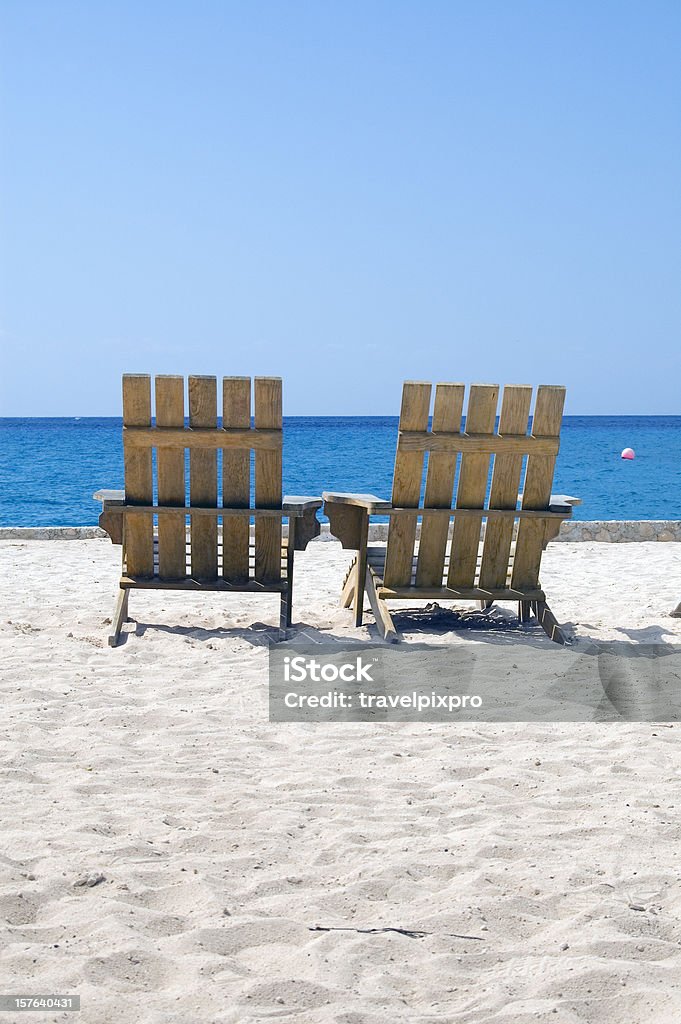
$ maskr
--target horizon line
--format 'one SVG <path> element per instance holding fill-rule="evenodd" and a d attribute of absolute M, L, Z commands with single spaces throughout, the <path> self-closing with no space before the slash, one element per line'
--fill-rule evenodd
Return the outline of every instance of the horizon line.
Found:
<path fill-rule="evenodd" d="M 70 421 L 93 420 L 115 420 L 122 421 L 122 415 L 62 414 L 56 415 L 0 415 L 0 423 L 4 421 L 29 420 L 61 420 Z M 322 414 L 308 413 L 284 413 L 283 419 L 390 419 L 399 420 L 399 413 L 345 414 L 326 413 Z M 662 412 L 650 413 L 626 412 L 624 413 L 565 413 L 562 419 L 581 418 L 681 418 L 681 412 L 673 413 Z"/>

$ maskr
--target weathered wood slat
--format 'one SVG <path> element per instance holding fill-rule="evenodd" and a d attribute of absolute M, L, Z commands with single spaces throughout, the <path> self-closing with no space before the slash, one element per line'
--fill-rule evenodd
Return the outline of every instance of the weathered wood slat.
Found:
<path fill-rule="evenodd" d="M 360 509 L 354 509 L 359 515 L 359 534 L 357 548 L 356 583 L 353 601 L 353 611 L 355 626 L 362 625 L 363 618 L 364 596 L 366 583 L 368 530 L 369 526 L 369 516 Z M 350 511 L 350 507 L 346 507 L 346 511 Z"/>
<path fill-rule="evenodd" d="M 126 511 L 124 530 L 124 555 L 128 564 L 136 575 L 143 576 L 151 575 L 153 566 L 152 537 L 152 521 L 147 515 Z M 124 450 L 125 497 L 128 505 L 150 505 L 153 501 L 152 456 L 151 450 Z M 123 378 L 123 419 L 125 427 L 148 427 L 151 423 L 151 380 L 149 376 L 126 374 Z"/>
<path fill-rule="evenodd" d="M 250 517 L 223 522 L 223 543 L 224 551 L 222 572 L 223 578 L 235 583 L 246 581 L 249 576 L 248 551 Z M 250 503 L 250 450 L 240 451 L 227 451 L 223 452 L 223 506 L 232 510 L 249 508 Z M 251 379 L 247 377 L 224 377 L 223 382 L 223 428 L 249 428 L 251 416 Z"/>
<path fill-rule="evenodd" d="M 279 593 L 286 590 L 288 583 L 284 580 L 271 582 L 263 584 L 255 580 L 250 580 L 242 584 L 233 584 L 223 579 L 218 578 L 212 581 L 198 580 L 191 577 L 181 580 L 164 580 L 157 576 L 149 577 L 135 577 L 127 572 L 121 577 L 120 585 L 122 588 L 137 589 L 159 589 L 189 591 L 231 592 L 248 593 Z"/>
<path fill-rule="evenodd" d="M 344 492 L 336 492 L 322 491 L 323 502 L 334 505 L 348 505 L 354 507 L 364 508 L 372 514 L 383 514 L 385 510 L 389 510 L 392 507 L 390 502 L 371 494 Z"/>
<path fill-rule="evenodd" d="M 444 587 L 423 588 L 414 586 L 400 587 L 377 586 L 378 598 L 389 599 L 441 600 L 510 601 L 516 602 L 522 600 L 542 601 L 546 599 L 544 593 L 539 587 L 531 590 L 519 590 L 512 587 L 508 588 L 485 589 L 478 587 Z"/>
<path fill-rule="evenodd" d="M 376 623 L 377 627 L 382 638 L 388 642 L 395 642 L 398 638 L 397 632 L 388 608 L 384 601 L 379 600 L 376 588 L 376 581 L 370 567 L 366 567 L 365 586 L 366 591 Z"/>
<path fill-rule="evenodd" d="M 322 506 L 323 502 L 321 498 L 317 497 L 306 496 L 284 495 L 282 501 L 282 508 L 287 515 L 295 516 L 299 515 L 305 517 L 311 512 L 315 512 Z"/>
<path fill-rule="evenodd" d="M 540 519 L 527 519 L 519 522 L 513 577 L 513 587 L 530 589 L 537 586 L 542 552 L 548 537 L 548 524 Z M 547 508 L 551 493 L 556 456 L 532 454 L 528 458 L 523 492 L 522 509 L 541 510 Z M 543 386 L 538 387 L 531 434 L 538 436 L 559 438 L 565 397 L 565 387 Z"/>
<path fill-rule="evenodd" d="M 211 508 L 203 508 L 184 506 L 184 516 L 207 516 L 215 519 L 232 518 L 256 519 L 262 517 L 274 519 L 291 518 L 303 518 L 304 513 L 285 509 L 268 509 L 248 508 L 244 509 L 219 507 Z M 164 506 L 151 505 L 147 506 L 129 506 L 135 511 L 164 515 L 177 515 L 182 511 L 175 506 Z M 122 511 L 126 510 L 127 506 L 123 506 Z M 557 519 L 566 517 L 558 515 Z M 411 513 L 413 510 L 403 510 Z"/>
<path fill-rule="evenodd" d="M 178 579 L 186 577 L 186 516 L 184 511 L 185 501 L 185 450 L 160 449 L 157 454 L 158 502 L 165 507 L 181 506 L 182 511 L 164 515 L 158 523 L 159 553 L 159 577 L 167 579 Z M 184 427 L 184 377 L 160 375 L 155 377 L 155 389 L 156 425 L 162 428 Z"/>
<path fill-rule="evenodd" d="M 513 529 L 513 519 L 509 517 L 498 517 L 490 519 L 485 532 L 483 557 L 479 583 L 482 588 L 499 587 L 506 582 Z M 502 454 L 495 454 L 489 502 L 490 508 L 516 511 L 516 507 L 523 459 L 523 454 Z M 505 386 L 503 393 L 498 431 L 500 435 L 517 434 L 527 430 L 533 388 L 526 386 Z"/>
<path fill-rule="evenodd" d="M 281 508 L 282 498 L 282 454 L 280 446 L 277 450 L 255 450 L 255 505 L 264 508 Z M 255 534 L 256 562 L 256 577 L 258 581 L 270 583 L 281 579 L 281 569 L 279 561 L 279 551 L 281 547 L 281 522 L 261 518 L 256 521 Z M 282 431 L 282 383 L 280 378 L 260 377 L 254 383 L 255 415 L 255 428 Z"/>
<path fill-rule="evenodd" d="M 449 585 L 453 587 L 473 588 L 476 568 L 476 556 L 480 535 L 480 523 L 474 519 L 461 517 L 455 520 L 450 548 Z M 457 508 L 484 508 L 490 462 L 489 454 L 469 453 L 462 455 L 456 502 Z M 473 385 L 470 391 L 466 421 L 466 431 L 473 434 L 494 434 L 499 387 L 495 385 Z"/>
<path fill-rule="evenodd" d="M 355 559 L 348 572 L 343 586 L 340 603 L 341 607 L 347 608 L 353 603 L 357 582 L 357 565 Z"/>
<path fill-rule="evenodd" d="M 558 441 L 551 438 L 539 437 L 532 437 L 525 435 L 503 437 L 495 434 L 479 436 L 466 432 L 462 434 L 450 433 L 435 434 L 425 430 L 418 432 L 400 432 L 398 443 L 398 450 L 404 452 L 468 453 L 485 455 L 500 454 L 525 454 L 529 453 L 549 455 L 556 455 L 558 451 Z"/>
<path fill-rule="evenodd" d="M 209 517 L 191 516 L 191 565 L 192 575 L 195 580 L 210 581 L 217 579 L 217 521 Z M 215 508 L 217 504 L 217 455 L 215 450 L 200 450 L 192 447 L 190 451 L 190 505 Z M 189 376 L 189 420 L 191 428 L 208 428 L 215 431 L 217 427 L 217 382 L 215 377 L 205 376 Z"/>
<path fill-rule="evenodd" d="M 429 509 L 425 510 L 429 519 L 444 518 L 452 519 L 459 518 L 489 519 L 506 518 L 510 519 L 537 518 L 551 520 L 564 520 L 570 518 L 571 511 L 560 512 L 522 509 L 466 509 L 452 508 L 450 509 Z M 414 510 L 410 508 L 396 508 L 380 513 L 388 517 L 398 517 L 404 515 L 414 516 Z M 420 519 L 423 515 L 423 510 L 419 510 L 417 514 Z"/>
<path fill-rule="evenodd" d="M 417 584 L 424 586 L 430 586 L 441 582 L 449 527 L 448 519 L 442 516 L 424 513 L 421 524 L 421 541 L 418 553 Z M 451 509 L 453 488 L 457 458 L 456 452 L 443 452 L 433 449 L 429 455 L 423 508 Z M 460 432 L 465 388 L 463 384 L 438 383 L 436 388 L 431 438 L 436 439 L 439 431 Z"/>
<path fill-rule="evenodd" d="M 566 644 L 566 637 L 552 612 L 544 601 L 538 600 L 532 603 L 538 622 L 552 641 L 562 645 Z"/>
<path fill-rule="evenodd" d="M 388 561 L 386 567 L 386 578 L 390 585 L 399 586 L 408 581 L 416 529 L 416 515 L 391 518 L 389 529 L 388 546 Z M 423 451 L 407 452 L 398 449 L 395 461 L 393 481 L 392 502 L 394 506 L 418 508 L 423 470 Z M 431 392 L 431 383 L 404 382 L 400 418 L 400 430 L 424 431 L 428 426 Z M 365 585 L 363 576 L 360 585 Z"/>
<path fill-rule="evenodd" d="M 129 449 L 167 448 L 172 449 L 185 448 L 214 450 L 225 449 L 273 451 L 281 450 L 282 442 L 282 431 L 252 428 L 219 428 L 201 429 L 190 425 L 190 429 L 178 429 L 157 426 L 142 429 L 136 428 L 125 429 L 123 434 L 124 446 Z M 191 379 L 209 379 L 196 377 Z"/>

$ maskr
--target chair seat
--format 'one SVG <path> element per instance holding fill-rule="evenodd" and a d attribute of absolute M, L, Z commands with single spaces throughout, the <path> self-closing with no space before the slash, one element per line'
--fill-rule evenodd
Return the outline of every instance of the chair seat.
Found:
<path fill-rule="evenodd" d="M 504 587 L 491 589 L 478 586 L 482 557 L 482 542 L 479 548 L 476 565 L 475 585 L 469 589 L 448 586 L 449 554 L 445 557 L 442 581 L 440 586 L 424 588 L 416 585 L 416 574 L 419 546 L 416 542 L 409 584 L 398 587 L 388 587 L 384 585 L 386 545 L 373 545 L 367 547 L 367 563 L 373 575 L 377 591 L 380 597 L 412 597 L 416 599 L 480 600 L 537 601 L 545 601 L 545 593 L 539 588 L 528 590 L 518 590 L 512 586 L 511 579 L 514 553 L 512 548 L 509 563 L 509 569 Z"/>
<path fill-rule="evenodd" d="M 231 580 L 223 578 L 223 548 L 221 531 L 218 534 L 216 576 L 214 580 L 198 580 L 193 578 L 190 560 L 191 549 L 188 530 L 186 545 L 186 576 L 178 578 L 164 579 L 159 574 L 159 550 L 158 531 L 154 530 L 154 555 L 153 565 L 154 571 L 153 576 L 138 576 L 129 574 L 124 560 L 121 581 L 121 586 L 144 588 L 183 589 L 250 590 L 261 592 L 264 588 L 277 589 L 278 579 L 269 580 L 265 583 L 254 578 L 256 559 L 254 540 L 249 543 L 248 560 L 248 580 Z M 281 579 L 285 582 L 288 546 L 288 539 L 284 537 L 281 541 Z"/>
<path fill-rule="evenodd" d="M 369 546 L 367 550 L 367 561 L 381 585 L 383 584 L 386 554 L 386 544 Z M 416 586 L 416 575 L 420 542 L 416 541 L 411 564 L 411 576 L 409 585 Z M 443 573 L 441 583 L 446 587 L 449 570 L 450 556 L 448 552 L 444 557 Z M 477 583 L 482 563 L 483 545 L 481 541 L 479 545 L 476 561 L 476 569 L 475 578 Z M 509 567 L 506 578 L 506 583 L 510 587 L 515 548 L 512 544 L 509 562 Z"/>

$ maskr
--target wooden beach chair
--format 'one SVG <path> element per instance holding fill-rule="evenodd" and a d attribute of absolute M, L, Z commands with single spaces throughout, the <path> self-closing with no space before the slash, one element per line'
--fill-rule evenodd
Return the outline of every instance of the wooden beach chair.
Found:
<path fill-rule="evenodd" d="M 99 523 L 115 544 L 122 544 L 122 574 L 109 645 L 116 646 L 126 617 L 131 589 L 156 589 L 280 594 L 280 629 L 283 635 L 291 622 L 294 552 L 303 549 L 321 528 L 316 516 L 321 498 L 282 497 L 282 381 L 275 377 L 254 378 L 254 427 L 251 423 L 251 378 L 227 377 L 222 380 L 222 421 L 218 421 L 217 378 L 206 376 L 188 377 L 188 427 L 185 423 L 185 382 L 182 376 L 155 376 L 155 417 L 152 421 L 152 378 L 146 374 L 123 376 L 124 491 L 100 490 L 93 496 L 104 504 Z M 251 450 L 254 454 L 254 504 L 251 508 Z M 284 534 L 283 519 L 288 519 L 288 538 Z"/>
<path fill-rule="evenodd" d="M 411 382 L 404 383 L 391 502 L 372 495 L 324 492 L 324 511 L 330 521 L 330 530 L 346 547 L 359 552 L 348 572 L 341 599 L 344 608 L 353 605 L 355 625 L 361 625 L 366 591 L 381 636 L 388 640 L 398 639 L 387 600 L 471 600 L 488 609 L 496 601 L 518 601 L 520 622 L 527 621 L 533 612 L 551 639 L 564 644 L 564 635 L 550 610 L 538 579 L 542 552 L 580 500 L 551 494 L 565 394 L 564 387 L 539 386 L 530 431 L 528 425 L 533 388 L 526 386 L 508 386 L 504 389 L 497 430 L 498 385 L 472 385 L 463 432 L 464 385 L 445 383 L 436 385 L 432 427 L 428 429 L 432 384 Z M 387 545 L 370 545 L 367 539 L 371 515 L 389 516 Z M 428 453 L 424 497 L 421 503 L 424 455 Z M 459 482 L 453 502 L 455 479 Z"/>

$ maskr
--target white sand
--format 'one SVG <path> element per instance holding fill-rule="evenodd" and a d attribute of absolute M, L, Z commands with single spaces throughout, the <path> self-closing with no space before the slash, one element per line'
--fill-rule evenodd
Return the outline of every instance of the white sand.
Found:
<path fill-rule="evenodd" d="M 79 1014 L 31 1014 L 29 1020 L 179 1024 L 307 1022 L 514 1022 L 678 1022 L 681 1018 L 681 756 L 678 727 L 645 724 L 497 725 L 274 725 L 267 722 L 267 624 L 276 623 L 277 599 L 133 593 L 129 609 L 140 633 L 114 651 L 105 642 L 117 581 L 119 548 L 97 541 L 2 542 L 3 611 L 0 621 L 3 726 L 0 861 L 0 992 L 80 993 L 83 1009 Z M 580 637 L 679 642 L 681 621 L 667 615 L 681 597 L 681 544 L 557 544 L 547 551 L 543 580 L 555 614 Z M 355 635 L 336 599 L 349 556 L 335 544 L 314 544 L 298 562 L 295 620 L 323 632 Z M 313 926 L 422 929 L 422 939 L 392 932 L 310 931 Z M 433 638 L 452 643 L 485 642 L 481 631 L 460 629 Z M 95 886 L 74 884 L 93 872 L 106 878 Z M 517 643 L 538 642 L 515 632 Z"/>

